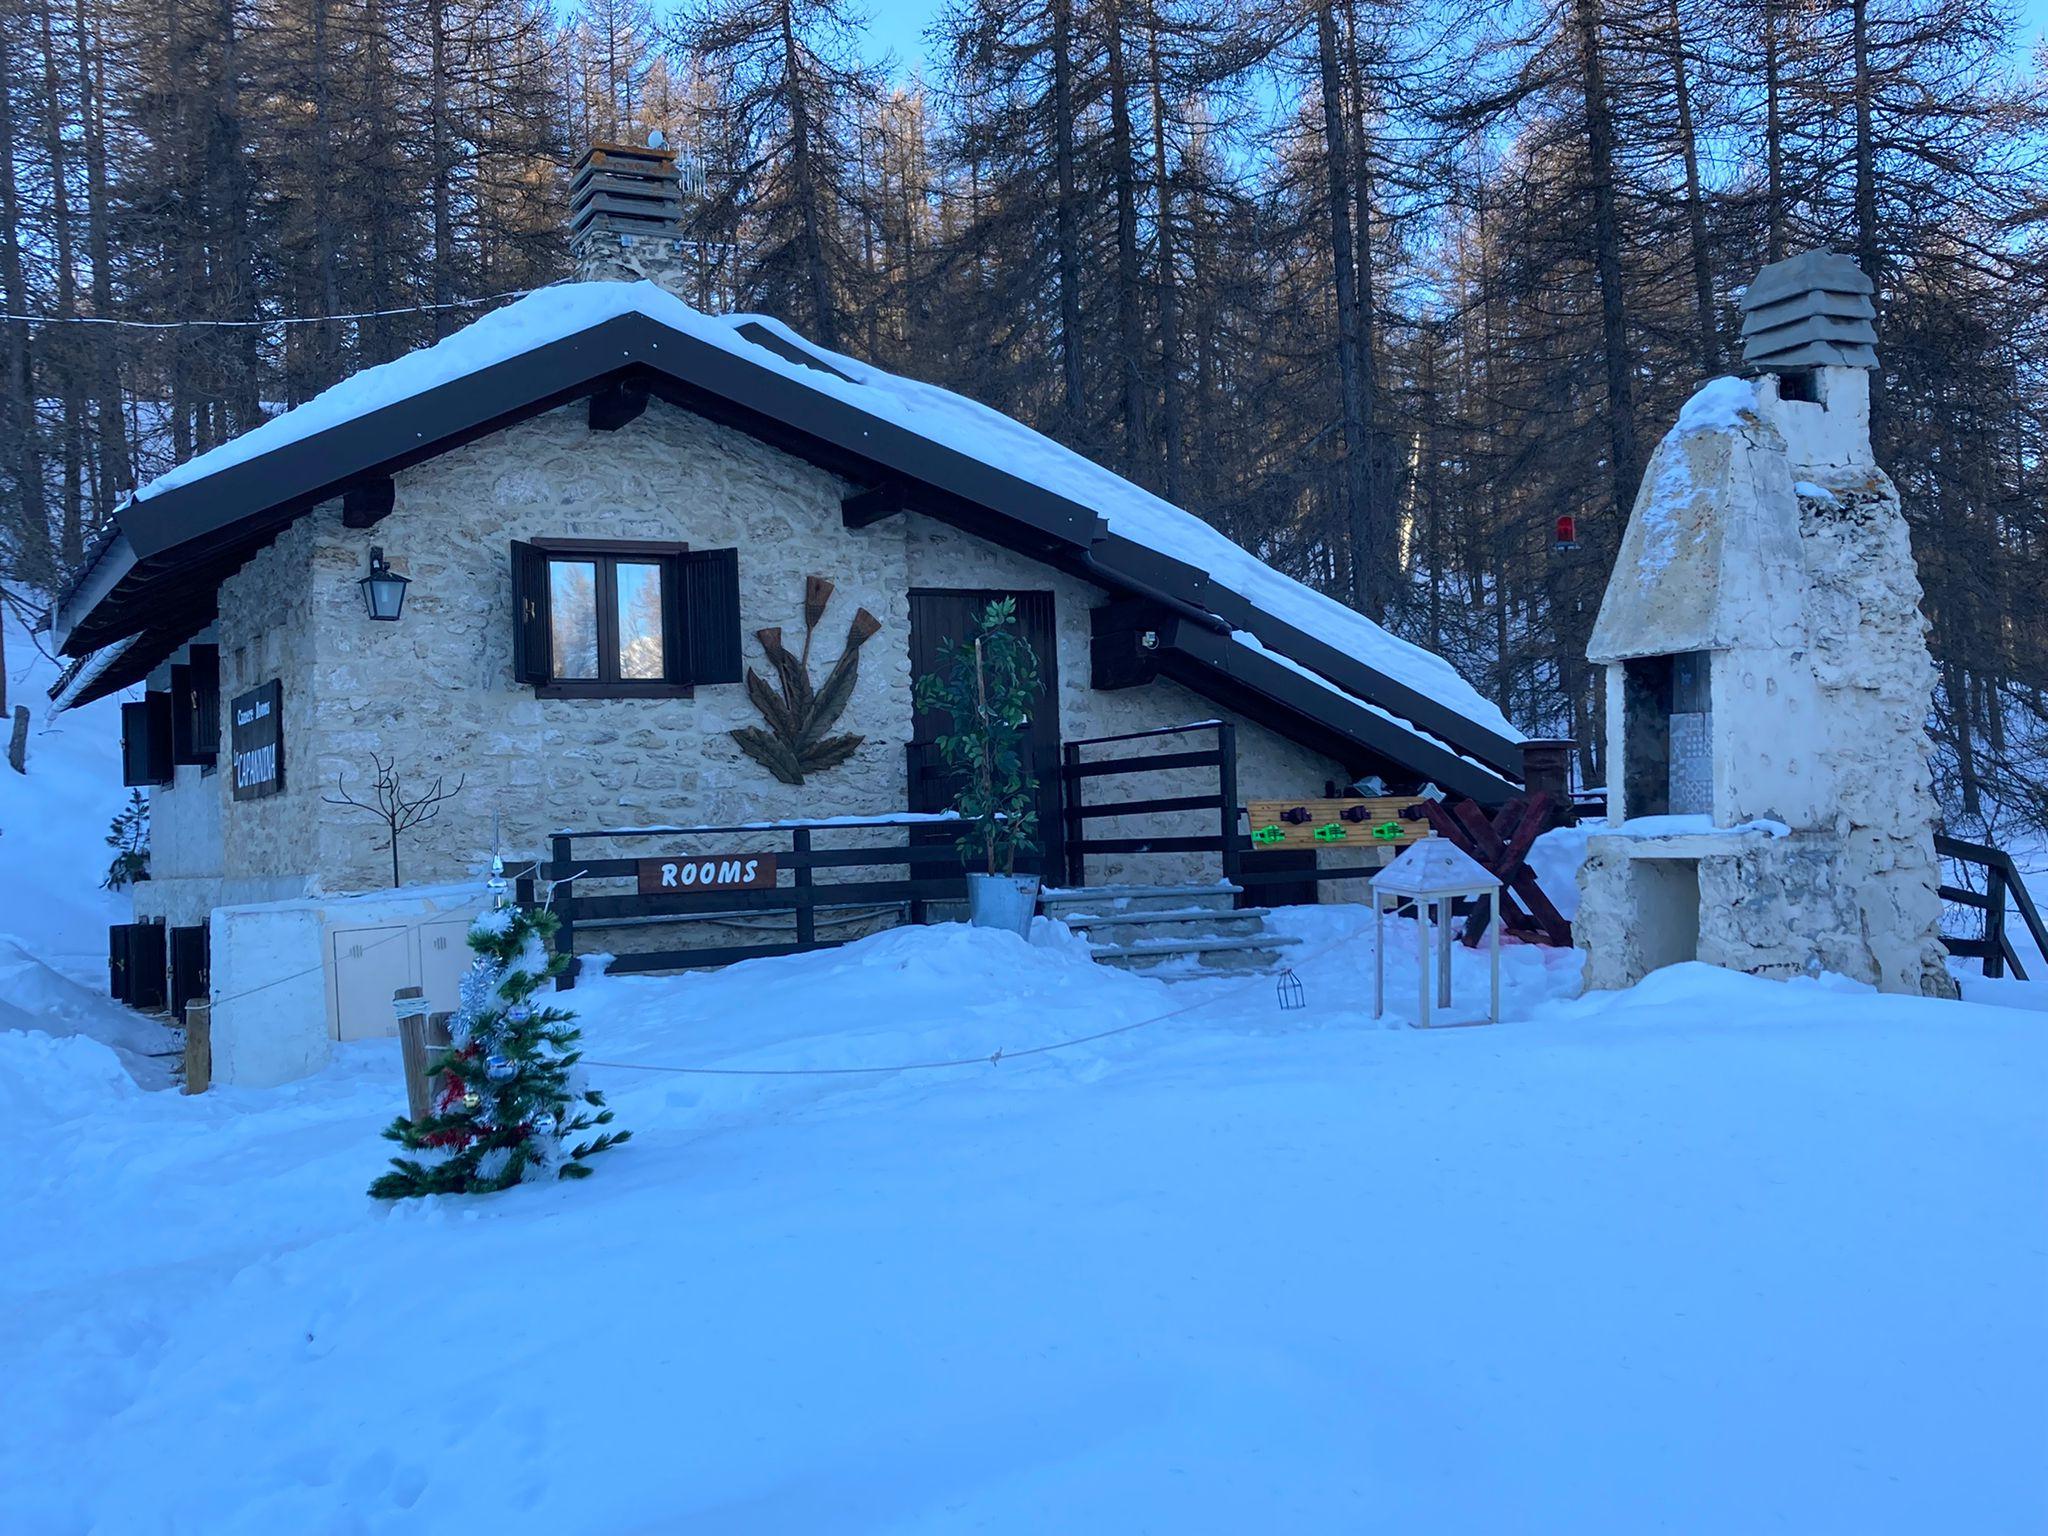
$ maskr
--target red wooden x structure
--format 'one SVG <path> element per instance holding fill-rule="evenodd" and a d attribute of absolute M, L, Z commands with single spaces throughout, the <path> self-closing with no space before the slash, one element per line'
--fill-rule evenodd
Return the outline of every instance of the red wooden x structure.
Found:
<path fill-rule="evenodd" d="M 1511 799 L 1490 819 L 1476 802 L 1463 799 L 1452 809 L 1437 801 L 1424 801 L 1417 807 L 1436 833 L 1463 850 L 1503 882 L 1501 913 L 1506 934 L 1521 940 L 1563 947 L 1572 944 L 1572 928 L 1542 891 L 1526 858 L 1537 837 L 1553 823 L 1555 801 L 1547 792 Z M 1468 946 L 1476 945 L 1485 932 L 1486 915 L 1477 909 L 1467 917 L 1463 940 Z"/>

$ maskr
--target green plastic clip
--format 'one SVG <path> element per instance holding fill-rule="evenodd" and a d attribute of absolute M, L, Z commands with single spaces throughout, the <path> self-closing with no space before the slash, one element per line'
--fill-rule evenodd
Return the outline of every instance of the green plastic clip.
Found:
<path fill-rule="evenodd" d="M 1378 826 L 1373 829 L 1374 838 L 1381 841 L 1398 841 L 1404 834 L 1404 830 L 1399 822 L 1389 821 Z"/>
<path fill-rule="evenodd" d="M 1339 822 L 1331 822 L 1315 829 L 1313 836 L 1316 841 L 1327 843 L 1348 840 L 1349 833 Z"/>
<path fill-rule="evenodd" d="M 1251 841 L 1260 845 L 1270 845 L 1283 842 L 1286 835 L 1283 829 L 1277 826 L 1269 825 L 1257 829 L 1251 833 Z"/>

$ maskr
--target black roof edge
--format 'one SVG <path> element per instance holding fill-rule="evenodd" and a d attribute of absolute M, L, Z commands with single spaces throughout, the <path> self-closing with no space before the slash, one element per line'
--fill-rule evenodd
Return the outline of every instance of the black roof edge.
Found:
<path fill-rule="evenodd" d="M 1270 648 L 1325 676 L 1343 690 L 1381 706 L 1467 754 L 1512 777 L 1522 777 L 1521 744 L 1504 738 L 1306 631 L 1262 609 L 1240 594 L 1211 580 L 1205 572 L 1147 546 L 1111 533 L 1090 552 L 1090 564 L 1111 579 L 1125 578 L 1147 595 L 1204 610 L 1210 629 L 1221 625 L 1251 632 Z"/>
<path fill-rule="evenodd" d="M 1329 727 L 1337 722 L 1343 736 L 1441 786 L 1485 804 L 1499 805 L 1516 792 L 1516 786 L 1445 746 L 1412 732 L 1275 660 L 1248 649 L 1228 637 L 1181 623 L 1163 641 L 1166 646 L 1216 673 L 1278 701 L 1301 715 Z"/>

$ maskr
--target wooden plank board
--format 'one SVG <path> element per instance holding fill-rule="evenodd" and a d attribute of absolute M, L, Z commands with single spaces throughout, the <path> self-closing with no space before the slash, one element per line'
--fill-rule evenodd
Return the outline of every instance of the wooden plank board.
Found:
<path fill-rule="evenodd" d="M 1253 800 L 1246 804 L 1252 851 L 1283 848 L 1402 847 L 1432 834 L 1426 820 L 1404 817 L 1402 813 L 1420 804 L 1416 796 L 1337 799 Z"/>

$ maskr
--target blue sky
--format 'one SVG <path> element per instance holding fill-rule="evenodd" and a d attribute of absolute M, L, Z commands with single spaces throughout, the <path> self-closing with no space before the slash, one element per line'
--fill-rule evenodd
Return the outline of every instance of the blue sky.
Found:
<path fill-rule="evenodd" d="M 887 50 L 896 56 L 900 75 L 908 75 L 925 57 L 925 43 L 921 33 L 942 10 L 941 0 L 868 0 L 870 55 Z M 2037 41 L 2048 28 L 2048 0 L 2017 0 L 2017 9 L 2024 25 L 2025 46 Z"/>
<path fill-rule="evenodd" d="M 869 25 L 870 53 L 889 51 L 896 55 L 900 74 L 909 75 L 924 56 L 925 48 L 922 32 L 942 9 L 940 0 L 870 0 L 866 8 L 871 18 Z M 2034 0 L 2038 4 L 2048 7 L 2048 0 Z"/>

